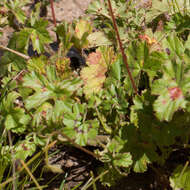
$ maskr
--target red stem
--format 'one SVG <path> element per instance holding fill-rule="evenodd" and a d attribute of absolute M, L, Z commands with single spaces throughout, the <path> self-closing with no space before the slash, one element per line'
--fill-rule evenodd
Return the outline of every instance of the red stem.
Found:
<path fill-rule="evenodd" d="M 56 20 L 55 16 L 54 7 L 53 0 L 50 0 L 51 7 L 53 20 L 54 25 L 56 28 Z"/>
<path fill-rule="evenodd" d="M 130 71 L 129 66 L 127 62 L 127 58 L 124 52 L 123 46 L 121 41 L 117 26 L 115 18 L 113 12 L 110 0 L 108 0 L 109 11 L 112 18 L 113 23 L 117 38 L 119 43 L 120 49 L 122 53 L 123 60 L 126 66 L 128 74 L 132 84 L 134 90 L 137 95 L 137 88 L 135 84 L 134 80 Z"/>

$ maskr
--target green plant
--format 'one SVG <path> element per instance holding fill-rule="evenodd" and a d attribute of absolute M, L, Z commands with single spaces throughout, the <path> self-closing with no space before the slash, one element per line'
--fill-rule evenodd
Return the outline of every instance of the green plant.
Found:
<path fill-rule="evenodd" d="M 45 165 L 49 170 L 60 173 L 64 171 L 55 165 L 48 164 L 48 150 L 52 142 L 59 142 L 72 145 L 93 156 L 105 165 L 99 169 L 99 177 L 91 177 L 91 182 L 82 188 L 87 189 L 91 184 L 95 190 L 95 181 L 100 180 L 104 185 L 112 186 L 119 177 L 128 175 L 132 169 L 135 172 L 145 172 L 150 164 L 157 163 L 161 168 L 175 147 L 182 147 L 189 142 L 189 121 L 190 61 L 190 51 L 189 47 L 190 39 L 188 30 L 189 10 L 182 6 L 182 1 L 167 5 L 167 10 L 159 8 L 169 2 L 152 1 L 152 7 L 143 7 L 136 2 L 117 0 L 108 1 L 108 3 L 95 0 L 89 7 L 88 12 L 96 16 L 93 21 L 81 19 L 71 24 L 64 22 L 57 26 L 55 30 L 60 42 L 58 52 L 48 59 L 43 55 L 28 57 L 28 48 L 31 44 L 38 55 L 48 51 L 47 45 L 52 41 L 46 29 L 48 22 L 39 17 L 40 4 L 36 4 L 36 9 L 31 13 L 30 20 L 22 16 L 21 5 L 16 1 L 5 1 L 5 5 L 0 5 L 5 8 L 7 16 L 15 15 L 20 24 L 9 41 L 8 48 L 3 47 L 6 51 L 1 59 L 1 69 L 0 106 L 1 143 L 0 150 L 1 157 L 0 164 L 0 170 L 2 174 L 0 181 L 5 186 L 5 169 L 15 165 L 15 159 L 21 159 L 24 167 L 25 161 L 35 153 L 38 146 L 45 152 Z M 69 65 L 71 61 L 65 56 L 72 46 L 78 49 L 81 54 L 93 47 L 97 50 L 86 55 L 86 67 L 81 68 L 80 73 L 73 72 Z M 154 25 L 150 26 L 151 22 L 155 25 L 166 10 L 171 18 L 167 21 L 161 30 L 155 29 Z M 101 147 L 93 152 L 87 150 L 84 146 L 92 144 Z M 179 186 L 175 176 L 171 178 L 173 188 L 183 185 L 183 180 Z M 28 169 L 29 175 L 33 180 L 38 188 L 38 183 Z M 15 180 L 10 180 L 13 184 L 9 184 L 9 188 L 14 187 Z M 13 176 L 18 172 L 12 170 Z M 185 25 L 179 25 L 182 20 Z M 59 188 L 64 186 L 64 180 Z"/>
<path fill-rule="evenodd" d="M 181 188 L 186 189 L 184 190 L 189 189 L 190 184 L 189 183 L 189 179 L 190 173 L 189 173 L 190 171 L 188 165 L 188 161 L 183 168 L 182 164 L 181 166 L 180 164 L 175 170 L 170 178 L 170 183 L 173 189 L 175 190 Z"/>

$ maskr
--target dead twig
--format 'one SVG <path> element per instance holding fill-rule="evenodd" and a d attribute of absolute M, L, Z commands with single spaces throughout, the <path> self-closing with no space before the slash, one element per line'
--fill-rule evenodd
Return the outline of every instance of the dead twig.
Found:
<path fill-rule="evenodd" d="M 25 60 L 29 60 L 31 58 L 29 56 L 19 52 L 15 50 L 9 48 L 2 45 L 0 45 L 0 47 L 1 49 L 6 50 L 19 56 L 25 59 Z"/>

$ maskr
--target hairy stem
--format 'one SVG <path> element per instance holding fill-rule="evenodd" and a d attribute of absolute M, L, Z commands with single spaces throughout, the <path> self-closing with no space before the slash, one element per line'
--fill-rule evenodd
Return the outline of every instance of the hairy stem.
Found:
<path fill-rule="evenodd" d="M 50 0 L 51 8 L 53 21 L 55 28 L 56 26 L 56 21 L 54 7 L 53 0 Z"/>
<path fill-rule="evenodd" d="M 124 52 L 124 50 L 120 37 L 117 26 L 115 18 L 113 13 L 112 6 L 110 0 L 108 0 L 109 11 L 113 22 L 115 32 L 116 32 L 117 39 L 119 43 L 120 49 L 122 54 L 123 60 L 126 66 L 127 71 L 131 82 L 134 90 L 137 95 L 137 88 L 135 84 L 134 80 L 130 71 L 129 66 L 127 62 L 127 58 Z"/>

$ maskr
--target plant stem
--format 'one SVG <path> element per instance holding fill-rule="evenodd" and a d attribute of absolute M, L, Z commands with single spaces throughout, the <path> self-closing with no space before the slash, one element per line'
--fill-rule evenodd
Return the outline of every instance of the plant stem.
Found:
<path fill-rule="evenodd" d="M 99 155 L 92 152 L 81 146 L 76 143 L 70 138 L 66 135 L 62 133 L 60 134 L 63 136 L 72 144 L 77 148 L 83 151 L 84 152 L 85 152 L 90 155 L 97 159 L 99 159 L 100 156 Z"/>
<path fill-rule="evenodd" d="M 28 167 L 24 162 L 25 161 L 21 160 L 20 161 L 22 165 L 25 169 L 29 175 L 32 179 L 35 184 L 39 190 L 43 190 L 42 189 L 37 181 L 31 172 Z"/>
<path fill-rule="evenodd" d="M 98 108 L 97 110 L 97 106 L 96 109 L 95 107 L 98 118 L 100 121 L 105 131 L 109 134 L 113 133 L 112 132 L 111 128 L 109 128 L 103 120 L 100 114 Z"/>
<path fill-rule="evenodd" d="M 127 58 L 124 52 L 124 50 L 120 37 L 117 26 L 115 18 L 113 13 L 112 6 L 110 0 L 108 0 L 109 11 L 113 22 L 114 28 L 116 33 L 117 39 L 119 43 L 120 49 L 122 54 L 123 60 L 126 66 L 127 71 L 131 82 L 134 90 L 136 94 L 138 93 L 137 90 L 137 88 L 135 84 L 134 80 L 130 71 L 129 66 L 127 62 Z"/>
<path fill-rule="evenodd" d="M 94 178 L 94 175 L 92 171 L 90 171 L 90 172 L 92 179 L 93 186 L 93 190 L 97 190 Z"/>
<path fill-rule="evenodd" d="M 189 162 L 188 160 L 185 164 L 185 165 L 182 170 L 178 179 L 178 181 L 181 181 L 181 179 L 183 175 L 189 164 Z"/>
<path fill-rule="evenodd" d="M 97 135 L 95 139 L 88 139 L 87 144 L 87 146 L 96 146 L 100 145 L 105 148 L 104 146 L 106 145 L 103 145 L 108 143 L 108 141 L 109 135 Z M 58 138 L 59 141 L 66 142 L 67 140 L 68 139 L 64 138 L 60 133 L 57 138 Z"/>
<path fill-rule="evenodd" d="M 53 0 L 50 0 L 51 8 L 53 21 L 55 28 L 57 26 L 56 21 L 55 13 L 54 9 L 54 5 Z M 60 40 L 58 35 L 56 32 L 56 36 L 58 44 L 60 43 Z"/>
<path fill-rule="evenodd" d="M 4 182 L 0 184 L 0 188 L 2 188 L 6 185 L 12 181 L 13 181 L 17 178 L 10 177 L 9 179 Z"/>
<path fill-rule="evenodd" d="M 91 183 L 86 186 L 82 188 L 82 190 L 86 190 L 94 183 L 98 180 L 109 172 L 109 170 L 107 170 L 103 172 L 98 176 L 94 179 L 93 180 Z"/>
<path fill-rule="evenodd" d="M 12 164 L 13 165 L 12 168 L 13 182 L 13 190 L 14 190 L 18 189 L 16 187 L 16 174 L 15 159 L 13 149 L 13 147 L 11 133 L 12 132 L 8 131 L 8 136 L 9 142 L 11 149 Z"/>
<path fill-rule="evenodd" d="M 53 20 L 54 25 L 56 28 L 56 21 L 54 7 L 53 0 L 50 0 L 51 7 Z"/>
<path fill-rule="evenodd" d="M 18 178 L 18 176 L 15 176 L 15 178 L 11 177 L 9 178 L 4 182 L 0 184 L 0 188 L 2 188 L 9 183 Z M 29 165 L 35 160 L 43 153 L 41 152 L 39 152 L 29 160 L 26 164 L 28 166 Z M 18 168 L 18 172 L 15 174 L 21 173 L 24 169 L 23 165 L 22 167 Z M 48 147 L 52 144 L 52 142 L 49 146 L 48 144 Z"/>

